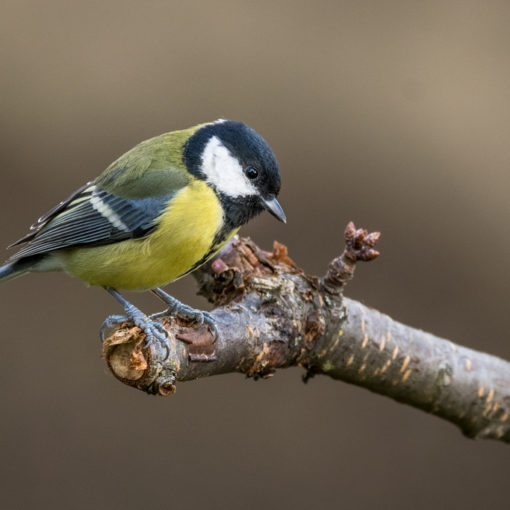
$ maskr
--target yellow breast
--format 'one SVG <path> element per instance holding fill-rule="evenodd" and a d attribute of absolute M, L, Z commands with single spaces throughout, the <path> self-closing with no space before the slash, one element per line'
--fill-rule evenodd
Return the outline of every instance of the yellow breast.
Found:
<path fill-rule="evenodd" d="M 215 193 L 202 181 L 196 181 L 191 183 L 176 194 L 161 217 L 159 227 L 145 239 L 123 241 L 105 246 L 75 249 L 65 251 L 60 254 L 62 265 L 67 272 L 83 280 L 88 284 L 129 290 L 155 288 L 170 282 L 185 274 L 206 255 L 212 256 L 234 235 L 235 231 L 231 232 L 227 238 L 211 252 L 215 237 L 223 225 L 223 210 Z"/>

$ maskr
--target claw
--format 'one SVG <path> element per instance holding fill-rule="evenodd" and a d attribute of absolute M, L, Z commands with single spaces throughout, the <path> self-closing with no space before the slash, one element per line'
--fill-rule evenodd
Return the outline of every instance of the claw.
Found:
<path fill-rule="evenodd" d="M 168 332 L 163 325 L 142 314 L 140 315 L 125 316 L 117 315 L 109 316 L 103 323 L 100 330 L 100 336 L 102 341 L 104 341 L 104 332 L 106 328 L 119 325 L 126 322 L 132 322 L 144 332 L 146 336 L 144 348 L 147 348 L 157 340 L 162 347 L 168 348 L 167 344 Z"/>
<path fill-rule="evenodd" d="M 113 327 L 113 326 L 122 324 L 124 322 L 129 321 L 129 318 L 125 316 L 119 315 L 114 315 L 107 317 L 103 323 L 100 329 L 100 339 L 103 343 L 105 339 L 104 334 L 106 329 L 109 328 Z"/>
<path fill-rule="evenodd" d="M 217 339 L 219 334 L 217 328 L 216 323 L 213 317 L 207 312 L 202 312 L 203 316 L 203 322 L 205 322 L 208 326 L 213 336 L 215 342 Z"/>
<path fill-rule="evenodd" d="M 144 348 L 147 348 L 151 345 L 157 340 L 162 347 L 167 347 L 167 342 L 168 334 L 166 330 L 160 323 L 153 321 L 147 320 L 144 325 L 136 324 L 146 333 L 146 338 Z"/>

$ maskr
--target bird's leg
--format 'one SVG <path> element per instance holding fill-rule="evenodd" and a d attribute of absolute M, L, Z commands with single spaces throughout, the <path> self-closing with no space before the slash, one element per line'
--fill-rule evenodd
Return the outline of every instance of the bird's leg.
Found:
<path fill-rule="evenodd" d="M 167 310 L 150 316 L 151 319 L 156 319 L 170 315 L 176 315 L 196 322 L 200 324 L 207 324 L 216 340 L 218 333 L 214 318 L 208 312 L 199 310 L 185 304 L 168 294 L 158 287 L 154 289 L 151 289 L 153 293 L 165 303 L 168 305 Z"/>
<path fill-rule="evenodd" d="M 168 333 L 164 326 L 146 315 L 123 297 L 119 292 L 112 288 L 105 288 L 105 290 L 111 294 L 124 308 L 126 315 L 113 315 L 107 318 L 102 325 L 100 333 L 103 339 L 103 333 L 105 328 L 131 321 L 137 326 L 145 332 L 146 336 L 145 348 L 151 345 L 155 340 L 159 341 L 162 346 L 168 348 L 167 343 Z"/>

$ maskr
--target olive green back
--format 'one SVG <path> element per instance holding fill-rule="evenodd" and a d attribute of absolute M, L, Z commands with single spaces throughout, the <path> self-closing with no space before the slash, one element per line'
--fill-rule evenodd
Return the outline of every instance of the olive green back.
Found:
<path fill-rule="evenodd" d="M 203 124 L 187 129 L 166 133 L 144 141 L 140 143 L 114 161 L 93 183 L 110 193 L 127 198 L 140 198 L 167 195 L 176 191 L 187 185 L 193 178 L 186 168 L 183 158 L 184 144 Z"/>

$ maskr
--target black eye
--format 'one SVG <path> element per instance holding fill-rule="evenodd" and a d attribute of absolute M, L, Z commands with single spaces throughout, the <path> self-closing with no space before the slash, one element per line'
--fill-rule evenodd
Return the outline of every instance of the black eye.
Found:
<path fill-rule="evenodd" d="M 258 177 L 258 171 L 254 168 L 250 166 L 247 166 L 244 171 L 246 176 L 250 179 L 252 179 L 252 180 Z"/>

